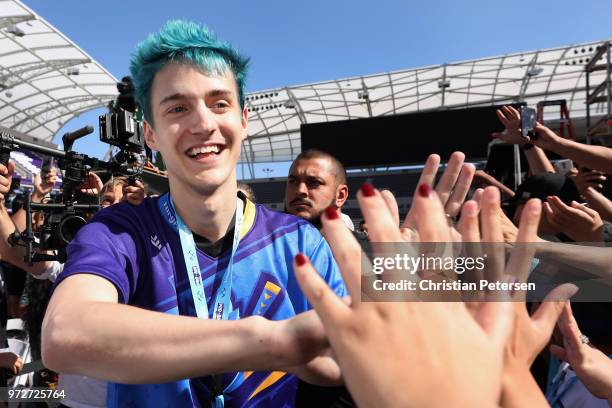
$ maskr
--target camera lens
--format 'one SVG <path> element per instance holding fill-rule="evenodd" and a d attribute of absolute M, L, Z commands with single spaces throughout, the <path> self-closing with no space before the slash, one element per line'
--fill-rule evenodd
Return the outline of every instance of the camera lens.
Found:
<path fill-rule="evenodd" d="M 62 243 L 67 244 L 73 239 L 80 228 L 86 224 L 85 218 L 75 215 L 70 215 L 61 220 L 59 227 L 59 232 Z"/>

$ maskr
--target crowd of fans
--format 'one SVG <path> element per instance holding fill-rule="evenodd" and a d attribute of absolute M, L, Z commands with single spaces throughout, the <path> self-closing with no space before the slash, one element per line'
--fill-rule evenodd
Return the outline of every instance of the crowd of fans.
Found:
<path fill-rule="evenodd" d="M 287 178 L 284 214 L 260 206 L 248 184 L 237 183 L 235 169 L 248 122 L 244 91 L 247 60 L 200 25 L 173 20 L 138 46 L 131 63 L 137 102 L 142 109 L 146 143 L 162 154 L 168 170 L 170 194 L 147 197 L 145 184 L 116 176 L 105 183 L 91 172 L 79 192 L 96 198 L 103 208 L 91 218 L 68 247 L 68 262 L 46 261 L 30 265 L 24 261 L 25 248 L 8 244 L 11 233 L 25 229 L 26 214 L 17 201 L 7 209 L 14 163 L 0 167 L 0 256 L 9 266 L 3 268 L 2 325 L 11 316 L 32 322 L 30 341 L 47 368 L 59 373 L 59 388 L 66 389 L 65 407 L 135 406 L 317 406 L 344 407 L 513 406 L 595 407 L 612 405 L 612 314 L 607 303 L 569 301 L 578 288 L 567 284 L 556 287 L 544 302 L 528 302 L 517 293 L 508 293 L 505 301 L 434 301 L 414 293 L 390 303 L 363 288 L 363 252 L 371 253 L 373 243 L 504 243 L 515 248 L 507 263 L 499 252 L 488 266 L 498 276 L 538 274 L 547 267 L 544 254 L 611 273 L 596 277 L 604 287 L 611 282 L 612 250 L 604 245 L 612 240 L 612 202 L 605 188 L 607 175 L 612 173 L 612 149 L 562 138 L 539 122 L 530 136 L 522 136 L 520 112 L 509 105 L 496 112 L 506 130 L 492 135 L 505 143 L 520 145 L 529 164 L 527 179 L 515 190 L 466 161 L 464 153 L 452 153 L 441 175 L 439 155 L 427 157 L 409 210 L 402 221 L 394 194 L 366 183 L 356 192 L 349 191 L 344 166 L 328 152 L 305 150 L 293 161 Z M 31 201 L 45 202 L 56 183 L 56 168 L 35 177 Z M 358 200 L 363 219 L 356 231 L 341 210 L 351 195 Z M 8 351 L 0 353 L 0 366 L 17 376 L 23 364 L 20 357 Z M 573 167 L 563 174 L 548 160 L 547 151 L 572 161 Z M 33 297 L 27 286 L 48 279 L 44 296 Z M 7 288 L 9 280 L 32 276 L 16 288 Z M 33 215 L 34 227 L 44 224 L 42 212 Z M 534 244 L 531 256 L 522 250 L 524 243 Z M 20 287 L 31 295 L 20 304 Z"/>

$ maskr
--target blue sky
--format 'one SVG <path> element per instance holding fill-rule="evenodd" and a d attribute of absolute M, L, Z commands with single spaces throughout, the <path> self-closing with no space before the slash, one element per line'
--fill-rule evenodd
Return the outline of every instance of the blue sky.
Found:
<path fill-rule="evenodd" d="M 612 38 L 612 26 L 608 18 L 612 13 L 612 0 L 591 0 L 580 2 L 564 0 L 542 0 L 526 2 L 508 2 L 477 0 L 458 1 L 444 0 L 412 1 L 390 0 L 364 1 L 327 0 L 289 1 L 216 1 L 175 0 L 171 1 L 145 0 L 118 1 L 48 0 L 22 0 L 29 7 L 64 33 L 118 78 L 128 73 L 130 54 L 136 44 L 161 26 L 167 19 L 184 18 L 208 24 L 220 38 L 229 41 L 251 58 L 251 68 L 247 85 L 249 91 L 362 75 L 565 45 L 602 39 Z M 75 149 L 100 158 L 106 150 L 106 146 L 97 141 L 97 135 L 91 135 L 75 143 Z M 68 123 L 58 134 L 90 124 L 97 128 L 97 112 L 84 114 Z"/>

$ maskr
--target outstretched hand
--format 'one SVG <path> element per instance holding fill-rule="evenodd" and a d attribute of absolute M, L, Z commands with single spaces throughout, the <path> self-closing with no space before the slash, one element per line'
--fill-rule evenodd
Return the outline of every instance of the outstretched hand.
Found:
<path fill-rule="evenodd" d="M 547 220 L 554 227 L 565 234 L 576 242 L 601 242 L 603 239 L 603 222 L 599 214 L 594 210 L 574 201 L 568 206 L 562 200 L 556 196 L 547 197 L 547 202 L 544 203 L 544 209 Z"/>
<path fill-rule="evenodd" d="M 612 400 L 612 360 L 599 350 L 582 341 L 582 335 L 572 312 L 571 306 L 568 301 L 564 307 L 558 322 L 558 326 L 563 336 L 563 346 L 552 345 L 550 351 L 560 360 L 568 362 L 580 380 L 592 394 L 599 398 Z"/>
<path fill-rule="evenodd" d="M 334 209 L 328 209 L 322 220 L 326 238 L 329 242 L 353 301 L 348 305 L 332 292 L 304 255 L 297 255 L 294 266 L 299 283 L 322 321 L 348 387 L 358 404 L 365 407 L 392 406 L 429 406 L 440 404 L 483 406 L 494 406 L 500 396 L 504 346 L 512 325 L 512 304 L 505 302 L 484 302 L 478 305 L 473 317 L 464 303 L 456 302 L 361 302 L 361 252 L 358 244 L 343 224 Z M 423 241 L 448 242 L 452 234 L 447 222 L 443 202 L 428 184 L 421 184 L 414 198 L 413 210 L 420 237 Z M 360 206 L 369 227 L 369 237 L 374 242 L 401 242 L 402 236 L 382 194 L 369 185 L 364 185 L 358 195 Z M 477 206 L 471 201 L 467 206 L 473 209 L 467 213 L 474 215 Z"/>
<path fill-rule="evenodd" d="M 512 144 L 524 145 L 528 139 L 522 136 L 521 121 L 521 116 L 519 111 L 516 108 L 509 106 L 503 106 L 496 111 L 498 118 L 505 128 L 504 132 L 496 132 L 492 133 L 492 137 L 497 138 L 507 143 Z"/>
<path fill-rule="evenodd" d="M 443 210 L 448 222 L 454 222 L 457 218 L 461 208 L 466 198 L 474 176 L 475 170 L 474 164 L 464 163 L 465 155 L 461 152 L 454 152 L 449 158 L 448 163 L 444 172 L 435 186 L 436 197 L 441 202 Z M 440 156 L 432 153 L 427 159 L 418 182 L 418 187 L 425 184 L 433 189 L 436 176 L 440 163 Z M 407 214 L 400 228 L 403 240 L 410 242 L 419 241 L 419 236 L 420 232 L 417 227 L 417 219 L 413 204 Z M 451 240 L 460 241 L 461 237 L 453 227 L 451 230 Z M 388 206 L 393 207 L 393 205 L 389 205 L 390 200 L 387 196 L 383 196 Z M 418 191 L 415 191 L 414 197 L 418 196 Z"/>

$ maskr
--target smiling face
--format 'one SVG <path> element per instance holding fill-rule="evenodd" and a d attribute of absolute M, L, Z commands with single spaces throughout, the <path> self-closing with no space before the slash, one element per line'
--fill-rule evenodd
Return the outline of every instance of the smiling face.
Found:
<path fill-rule="evenodd" d="M 236 84 L 230 70 L 222 76 L 209 76 L 194 65 L 171 62 L 158 72 L 153 83 L 151 95 L 151 106 L 153 125 L 145 122 L 145 138 L 149 147 L 162 153 L 167 169 L 171 188 L 175 193 L 190 191 L 203 195 L 210 195 L 221 186 L 230 183 L 236 184 L 235 168 L 240 152 L 241 143 L 246 134 L 247 118 L 247 111 L 240 108 Z"/>

